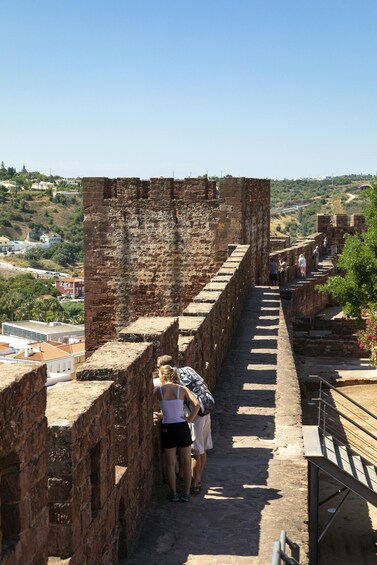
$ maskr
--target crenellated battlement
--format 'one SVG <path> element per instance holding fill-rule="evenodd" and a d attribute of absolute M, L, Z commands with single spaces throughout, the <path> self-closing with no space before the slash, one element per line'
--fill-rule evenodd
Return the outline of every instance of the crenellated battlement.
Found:
<path fill-rule="evenodd" d="M 102 206 L 106 205 L 108 200 L 116 201 L 120 204 L 130 204 L 143 201 L 153 201 L 158 200 L 160 204 L 179 200 L 187 203 L 204 202 L 214 200 L 225 201 L 229 199 L 237 199 L 248 203 L 264 201 L 270 197 L 270 181 L 263 179 L 257 179 L 241 177 L 235 178 L 223 178 L 217 183 L 204 177 L 179 179 L 158 177 L 147 180 L 143 180 L 137 177 L 109 179 L 109 178 L 92 177 L 83 179 L 84 191 L 84 210 L 99 211 Z"/>
<path fill-rule="evenodd" d="M 344 238 L 345 234 L 352 234 L 361 233 L 367 230 L 367 226 L 364 215 L 360 214 L 354 214 L 349 216 L 346 214 L 336 214 L 332 216 L 331 215 L 317 214 L 317 230 L 327 237 L 329 248 L 333 247 L 339 254 L 342 250 L 344 245 Z"/>
<path fill-rule="evenodd" d="M 330 229 L 337 228 L 341 228 L 345 229 L 350 228 L 354 228 L 359 229 L 363 231 L 366 229 L 366 225 L 365 216 L 361 214 L 353 214 L 349 216 L 346 214 L 337 214 L 333 215 L 317 214 L 317 232 L 325 232 Z"/>
<path fill-rule="evenodd" d="M 84 178 L 83 183 L 85 220 L 84 228 L 86 303 L 86 335 L 89 353 L 117 336 L 120 329 L 140 316 L 177 316 L 211 278 L 226 258 L 228 244 L 251 244 L 252 250 L 250 284 L 268 283 L 268 266 L 264 259 L 269 252 L 270 184 L 269 180 L 240 177 L 222 179 L 218 184 L 205 178 L 191 178 L 180 180 L 169 178 L 153 178 L 146 180 L 135 178 Z"/>

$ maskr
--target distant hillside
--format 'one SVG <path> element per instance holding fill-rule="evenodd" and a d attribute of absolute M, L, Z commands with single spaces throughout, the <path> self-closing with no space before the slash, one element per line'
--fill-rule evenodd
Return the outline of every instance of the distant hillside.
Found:
<path fill-rule="evenodd" d="M 293 243 L 297 237 L 309 235 L 315 231 L 317 213 L 329 214 L 344 213 L 348 214 L 363 213 L 366 206 L 365 189 L 373 180 L 372 175 L 349 175 L 318 180 L 314 179 L 292 179 L 276 180 L 271 182 L 271 235 L 290 234 Z"/>
<path fill-rule="evenodd" d="M 14 167 L 7 167 L 1 162 L 0 169 L 0 236 L 5 236 L 10 239 L 24 240 L 30 231 L 38 234 L 49 231 L 58 233 L 63 239 L 63 243 L 43 252 L 34 251 L 22 256 L 12 256 L 12 262 L 21 266 L 39 266 L 58 271 L 59 267 L 82 272 L 83 250 L 83 233 L 82 226 L 83 216 L 81 186 L 81 179 L 66 179 L 56 176 L 49 176 L 36 172 L 28 172 L 25 167 L 18 173 Z M 289 234 L 294 242 L 297 237 L 309 235 L 315 231 L 317 213 L 344 213 L 351 214 L 364 212 L 365 204 L 365 188 L 374 178 L 370 175 L 347 175 L 319 180 L 315 179 L 288 179 L 271 181 L 271 235 Z M 45 190 L 34 190 L 37 184 L 44 186 Z M 211 178 L 219 180 L 216 176 Z"/>
<path fill-rule="evenodd" d="M 42 232 L 53 232 L 59 234 L 62 238 L 62 243 L 58 244 L 47 250 L 35 249 L 24 255 L 15 255 L 11 257 L 12 263 L 22 266 L 40 266 L 56 270 L 61 266 L 72 270 L 79 266 L 83 259 L 83 233 L 82 226 L 83 216 L 81 186 L 80 179 L 63 179 L 59 177 L 48 177 L 37 172 L 28 173 L 25 168 L 17 173 L 13 167 L 6 168 L 2 162 L 0 169 L 0 236 L 4 236 L 12 240 L 25 240 L 31 231 L 37 241 Z M 43 187 L 42 191 L 36 188 Z"/>

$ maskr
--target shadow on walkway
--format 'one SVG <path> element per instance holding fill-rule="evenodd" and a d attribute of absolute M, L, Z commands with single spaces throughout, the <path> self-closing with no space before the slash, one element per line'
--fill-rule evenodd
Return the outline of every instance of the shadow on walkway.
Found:
<path fill-rule="evenodd" d="M 269 463 L 273 456 L 275 427 L 277 356 L 280 304 L 278 288 L 261 287 L 252 289 L 247 300 L 229 352 L 224 361 L 215 391 L 216 405 L 212 420 L 214 449 L 208 453 L 207 465 L 205 469 L 202 494 L 191 497 L 189 504 L 168 502 L 165 498 L 168 490 L 166 485 L 160 486 L 150 506 L 138 544 L 132 556 L 124 562 L 130 565 L 165 563 L 165 565 L 200 564 L 257 563 L 260 540 L 261 513 L 266 506 L 281 496 L 281 492 L 267 485 Z"/>

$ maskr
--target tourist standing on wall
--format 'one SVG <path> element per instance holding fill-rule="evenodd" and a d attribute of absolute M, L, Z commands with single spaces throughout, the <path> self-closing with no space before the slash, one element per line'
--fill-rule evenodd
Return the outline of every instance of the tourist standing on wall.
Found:
<path fill-rule="evenodd" d="M 192 393 L 197 397 L 200 405 L 200 412 L 190 425 L 193 442 L 192 447 L 192 481 L 190 490 L 191 494 L 198 494 L 201 490 L 201 483 L 204 469 L 207 457 L 206 452 L 213 447 L 211 432 L 211 417 L 209 411 L 213 408 L 214 402 L 212 395 L 206 386 L 203 378 L 195 371 L 190 367 L 183 367 L 177 369 L 180 380 L 186 387 L 191 389 Z M 174 363 L 172 357 L 167 354 L 158 358 L 157 363 L 157 367 L 162 367 L 166 364 Z"/>
<path fill-rule="evenodd" d="M 286 284 L 287 280 L 287 271 L 288 267 L 285 256 L 279 260 L 279 285 L 282 286 Z"/>
<path fill-rule="evenodd" d="M 276 261 L 275 258 L 270 258 L 270 284 L 273 286 L 277 286 L 278 282 L 277 277 L 278 279 L 278 266 Z"/>
<path fill-rule="evenodd" d="M 327 255 L 329 246 L 328 241 L 328 237 L 327 239 L 326 235 L 323 241 L 323 254 L 326 255 Z"/>
<path fill-rule="evenodd" d="M 314 262 L 314 269 L 317 270 L 318 270 L 319 260 L 319 248 L 317 245 L 314 250 L 312 258 L 313 258 Z"/>
<path fill-rule="evenodd" d="M 305 278 L 306 276 L 306 269 L 307 267 L 306 260 L 305 256 L 301 253 L 299 256 L 298 263 L 299 270 L 300 272 L 300 276 L 301 278 Z"/>
<path fill-rule="evenodd" d="M 193 393 L 187 388 L 181 385 L 176 368 L 166 365 L 159 368 L 159 376 L 162 384 L 154 389 L 154 402 L 159 401 L 162 412 L 162 446 L 164 450 L 165 457 L 167 478 L 170 489 L 169 499 L 174 502 L 180 501 L 188 503 L 191 484 L 191 461 L 190 457 L 192 440 L 189 424 L 195 419 L 200 408 L 200 404 Z M 178 497 L 176 486 L 176 465 L 177 447 L 184 481 L 184 492 Z M 191 410 L 187 417 L 184 412 L 184 402 L 189 403 Z"/>

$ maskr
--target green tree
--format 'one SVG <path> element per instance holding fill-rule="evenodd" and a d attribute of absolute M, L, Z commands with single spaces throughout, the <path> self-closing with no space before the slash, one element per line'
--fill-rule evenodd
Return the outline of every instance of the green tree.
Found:
<path fill-rule="evenodd" d="M 328 292 L 340 302 L 346 315 L 360 317 L 363 309 L 377 310 L 377 181 L 373 181 L 371 188 L 366 191 L 369 201 L 366 211 L 366 215 L 368 226 L 368 231 L 362 234 L 346 235 L 344 248 L 338 262 L 338 268 L 345 273 L 330 278 L 327 283 L 319 287 L 320 292 Z"/>

